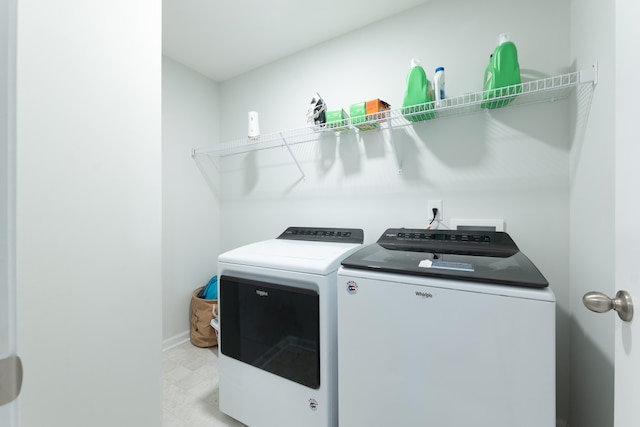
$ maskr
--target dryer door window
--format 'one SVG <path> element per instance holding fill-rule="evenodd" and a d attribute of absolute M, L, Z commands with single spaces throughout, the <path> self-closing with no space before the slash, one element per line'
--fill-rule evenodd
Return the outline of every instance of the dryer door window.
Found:
<path fill-rule="evenodd" d="M 271 373 L 311 388 L 320 388 L 319 329 L 319 296 L 317 292 L 306 289 L 222 275 L 220 282 L 220 350 L 225 355 Z"/>

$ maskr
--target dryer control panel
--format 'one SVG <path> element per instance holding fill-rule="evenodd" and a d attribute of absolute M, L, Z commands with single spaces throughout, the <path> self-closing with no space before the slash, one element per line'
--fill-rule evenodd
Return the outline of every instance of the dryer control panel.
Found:
<path fill-rule="evenodd" d="M 316 241 L 334 242 L 363 244 L 364 240 L 364 233 L 362 229 L 338 228 L 299 227 L 288 227 L 277 239 L 295 240 Z"/>

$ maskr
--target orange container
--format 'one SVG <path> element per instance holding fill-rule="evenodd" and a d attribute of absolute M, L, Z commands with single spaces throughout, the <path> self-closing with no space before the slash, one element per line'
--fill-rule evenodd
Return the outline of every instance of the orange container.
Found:
<path fill-rule="evenodd" d="M 366 102 L 366 115 L 375 115 L 370 118 L 374 120 L 384 119 L 386 116 L 385 111 L 390 109 L 390 105 L 386 102 L 379 99 L 374 99 Z"/>

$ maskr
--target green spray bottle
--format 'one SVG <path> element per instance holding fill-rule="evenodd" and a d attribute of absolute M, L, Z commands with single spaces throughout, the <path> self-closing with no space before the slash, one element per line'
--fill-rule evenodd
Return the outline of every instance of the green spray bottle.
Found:
<path fill-rule="evenodd" d="M 508 33 L 502 33 L 498 38 L 498 44 L 494 52 L 490 57 L 490 60 L 484 74 L 483 97 L 482 108 L 498 108 L 507 105 L 515 99 L 515 94 L 522 92 L 520 70 L 518 60 L 517 49 L 514 43 L 510 41 Z M 487 101 L 495 98 L 500 98 L 491 101 Z"/>
<path fill-rule="evenodd" d="M 415 58 L 411 60 L 411 68 L 407 76 L 407 85 L 404 97 L 402 112 L 403 116 L 408 120 L 414 122 L 430 119 L 434 117 L 436 113 L 432 112 L 422 114 L 417 114 L 434 108 L 433 102 L 434 98 L 433 87 L 431 83 L 427 78 L 424 70 L 420 64 L 419 60 Z"/>

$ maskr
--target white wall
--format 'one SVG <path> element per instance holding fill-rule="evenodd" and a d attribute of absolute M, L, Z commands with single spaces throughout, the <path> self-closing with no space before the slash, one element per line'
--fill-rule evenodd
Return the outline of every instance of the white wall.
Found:
<path fill-rule="evenodd" d="M 192 291 L 207 282 L 216 272 L 217 257 L 219 252 L 220 209 L 214 185 L 198 166 L 200 160 L 194 162 L 191 156 L 191 148 L 208 146 L 219 139 L 219 85 L 169 58 L 163 57 L 162 95 L 163 99 L 162 136 L 163 141 L 162 180 L 163 217 L 162 240 L 163 306 L 163 332 L 164 348 L 188 337 L 190 315 L 189 310 Z"/>
<path fill-rule="evenodd" d="M 394 137 L 404 162 L 402 174 L 398 174 L 394 155 L 386 133 L 368 132 L 359 141 L 353 136 L 327 139 L 293 146 L 307 176 L 303 182 L 284 148 L 237 156 L 223 163 L 221 180 L 222 196 L 222 250 L 265 238 L 272 238 L 289 225 L 364 227 L 367 241 L 372 243 L 388 226 L 423 227 L 428 222 L 427 199 L 443 199 L 445 223 L 451 218 L 504 218 L 509 233 L 549 280 L 558 300 L 558 416 L 568 419 L 569 384 L 569 320 L 569 189 L 570 113 L 568 100 L 551 104 L 527 106 L 424 123 L 394 132 Z M 481 90 L 484 70 L 498 33 L 509 30 L 518 47 L 523 79 L 528 80 L 567 72 L 572 66 L 569 60 L 569 1 L 544 0 L 533 7 L 529 1 L 492 0 L 488 1 L 453 0 L 433 2 L 248 73 L 221 84 L 221 117 L 223 141 L 246 136 L 247 110 L 259 111 L 262 134 L 304 126 L 308 101 L 317 90 L 332 108 L 348 108 L 351 103 L 379 97 L 397 108 L 401 106 L 410 57 L 419 57 L 430 76 L 437 65 L 446 66 L 447 92 L 452 96 Z"/>
<path fill-rule="evenodd" d="M 615 8 L 612 2 L 600 0 L 571 1 L 571 60 L 578 69 L 587 67 L 597 61 L 599 65 L 599 81 L 594 93 L 587 123 L 575 123 L 571 148 L 570 235 L 571 294 L 570 299 L 571 331 L 571 427 L 605 427 L 613 425 L 614 345 L 613 335 L 615 316 L 597 315 L 587 310 L 582 303 L 584 293 L 595 290 L 614 296 L 614 180 L 615 70 Z M 577 110 L 586 107 L 578 104 Z"/>
<path fill-rule="evenodd" d="M 18 350 L 25 364 L 25 380 L 20 404 L 21 426 L 157 426 L 161 424 L 161 30 L 161 3 L 148 0 L 118 0 L 107 2 L 79 0 L 46 1 L 20 0 L 18 26 L 18 159 L 17 196 Z"/>

